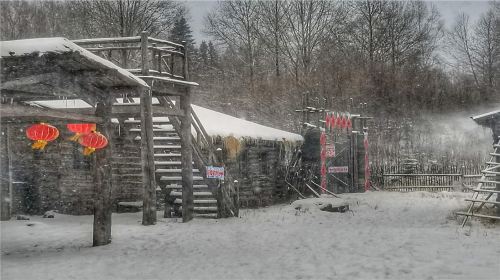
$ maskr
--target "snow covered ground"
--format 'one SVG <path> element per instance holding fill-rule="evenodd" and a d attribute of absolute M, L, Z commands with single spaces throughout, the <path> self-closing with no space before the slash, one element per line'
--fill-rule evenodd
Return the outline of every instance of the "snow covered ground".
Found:
<path fill-rule="evenodd" d="M 462 230 L 451 212 L 468 205 L 462 200 L 469 194 L 453 193 L 428 193 L 424 192 L 402 193 L 371 192 L 363 194 L 351 194 L 342 196 L 350 205 L 352 212 L 334 213 L 319 211 L 312 200 L 296 202 L 291 205 L 280 205 L 254 210 L 242 210 L 240 218 L 213 220 L 199 219 L 183 224 L 173 219 L 160 219 L 157 225 L 147 227 L 140 225 L 141 213 L 113 214 L 113 243 L 107 246 L 91 248 L 92 217 L 56 215 L 53 220 L 34 216 L 28 221 L 1 222 L 1 279 L 254 279 L 500 279 L 500 227 L 473 221 L 471 229 Z M 295 209 L 300 204 L 301 210 Z"/>

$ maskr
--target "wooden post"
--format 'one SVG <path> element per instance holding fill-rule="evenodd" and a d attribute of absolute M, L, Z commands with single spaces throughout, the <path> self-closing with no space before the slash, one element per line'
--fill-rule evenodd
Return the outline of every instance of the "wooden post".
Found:
<path fill-rule="evenodd" d="M 157 222 L 156 203 L 156 185 L 155 174 L 154 155 L 153 132 L 152 109 L 152 101 L 151 90 L 142 91 L 141 98 L 141 155 L 142 167 L 143 187 L 144 191 L 143 196 L 143 216 L 142 225 L 153 225 Z"/>
<path fill-rule="evenodd" d="M 9 161 L 10 154 L 9 145 L 8 146 L 9 141 L 8 124 L 2 124 L 1 131 L 1 161 L 0 168 L 1 166 L 0 197 L 1 212 L 0 219 L 3 221 L 10 220 L 11 214 L 12 197 L 11 192 L 12 188 L 11 187 L 12 182 L 11 177 L 11 173 Z"/>
<path fill-rule="evenodd" d="M 97 151 L 93 154 L 94 159 L 93 163 L 94 173 L 95 196 L 94 201 L 94 212 L 93 235 L 93 246 L 99 246 L 109 244 L 111 241 L 111 225 L 112 203 L 112 168 L 111 164 L 112 152 L 112 126 L 110 114 L 112 109 L 113 99 L 107 96 L 106 98 L 98 102 L 96 108 L 96 116 L 103 118 L 103 123 L 97 125 L 97 130 L 107 137 L 109 142 L 108 147 Z"/>
<path fill-rule="evenodd" d="M 190 88 L 186 87 L 184 95 L 180 96 L 180 109 L 184 112 L 184 116 L 181 120 L 181 135 L 182 143 L 181 152 L 182 198 L 182 212 L 183 222 L 189 222 L 193 217 L 194 206 L 192 162 L 191 131 L 191 124 L 192 120 L 191 115 L 191 95 Z M 188 79 L 187 62 L 187 47 L 186 42 L 182 42 L 184 46 L 183 67 L 184 72 L 183 75 L 186 80 Z"/>
<path fill-rule="evenodd" d="M 141 112 L 141 152 L 142 172 L 143 194 L 143 214 L 142 225 L 155 225 L 157 220 L 156 205 L 156 185 L 155 174 L 154 155 L 153 132 L 152 107 L 152 96 L 151 90 L 142 90 L 140 94 Z M 142 67 L 141 71 L 142 75 L 149 75 L 148 38 L 148 33 L 144 31 L 141 34 L 141 57 Z"/>

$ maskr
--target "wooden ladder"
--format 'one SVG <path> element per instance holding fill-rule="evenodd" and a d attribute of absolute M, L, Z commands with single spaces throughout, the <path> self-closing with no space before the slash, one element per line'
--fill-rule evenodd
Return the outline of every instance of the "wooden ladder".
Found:
<path fill-rule="evenodd" d="M 489 204 L 500 208 L 500 201 L 493 199 L 494 195 L 499 196 L 500 192 L 500 180 L 498 179 L 500 174 L 500 140 L 495 144 L 493 145 L 494 149 L 494 153 L 490 153 L 490 160 L 486 162 L 486 168 L 482 172 L 482 176 L 478 183 L 477 188 L 473 189 L 473 193 L 472 198 L 464 200 L 471 202 L 467 212 L 456 212 L 457 215 L 465 216 L 462 222 L 462 226 L 463 228 L 470 217 L 474 217 L 491 219 L 500 220 L 500 216 L 495 216 L 477 213 L 487 204 Z M 483 194 L 486 196 L 479 199 L 479 194 Z M 495 179 L 489 179 L 492 175 L 496 175 Z M 477 202 L 479 205 L 475 207 Z"/>

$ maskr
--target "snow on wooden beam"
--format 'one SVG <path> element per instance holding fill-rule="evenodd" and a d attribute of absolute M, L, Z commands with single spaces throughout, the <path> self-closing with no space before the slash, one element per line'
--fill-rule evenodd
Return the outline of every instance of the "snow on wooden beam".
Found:
<path fill-rule="evenodd" d="M 72 40 L 73 43 L 80 45 L 98 44 L 113 43 L 135 43 L 140 42 L 141 37 L 139 36 L 134 36 L 130 37 L 126 37 L 106 38 L 100 38 L 84 39 Z"/>
<path fill-rule="evenodd" d="M 195 82 L 180 80 L 164 77 L 152 76 L 136 76 L 139 78 L 146 80 L 155 80 L 162 81 L 178 85 L 187 86 L 199 86 L 199 84 Z"/>

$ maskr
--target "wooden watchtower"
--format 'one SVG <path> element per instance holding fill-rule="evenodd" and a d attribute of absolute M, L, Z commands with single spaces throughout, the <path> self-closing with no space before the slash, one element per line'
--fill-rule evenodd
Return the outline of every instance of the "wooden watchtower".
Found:
<path fill-rule="evenodd" d="M 143 225 L 156 224 L 156 195 L 158 188 L 158 180 L 176 180 L 180 182 L 182 218 L 184 222 L 192 219 L 194 210 L 193 201 L 193 162 L 197 163 L 200 174 L 204 175 L 204 167 L 216 161 L 211 139 L 205 131 L 198 118 L 191 110 L 191 87 L 198 85 L 188 80 L 188 58 L 186 45 L 149 37 L 144 31 L 140 36 L 129 37 L 88 39 L 70 41 L 63 38 L 34 39 L 2 42 L 1 95 L 2 147 L 2 153 L 9 151 L 9 127 L 43 121 L 66 122 L 92 122 L 97 124 L 98 130 L 110 139 L 110 147 L 96 153 L 93 157 L 94 211 L 94 245 L 104 245 L 111 241 L 112 186 L 116 176 L 112 161 L 114 153 L 121 153 L 121 146 L 114 142 L 112 135 L 117 120 L 120 125 L 127 123 L 137 123 L 139 135 L 133 139 L 140 141 L 140 162 L 135 163 L 141 173 L 135 175 L 143 190 Z M 153 117 L 166 117 L 178 133 L 180 145 L 160 146 L 180 150 L 179 176 L 159 176 L 155 163 L 162 164 L 156 159 Z M 10 215 L 13 182 L 9 168 L 2 168 L 2 219 L 9 219 Z M 77 99 L 87 102 L 89 108 L 48 108 L 38 101 Z M 9 167 L 12 159 L 7 156 L 2 158 L 2 165 Z M 196 133 L 192 138 L 192 126 Z M 200 207 L 210 210 L 214 207 Z M 17 156 L 31 156 L 21 154 Z"/>

